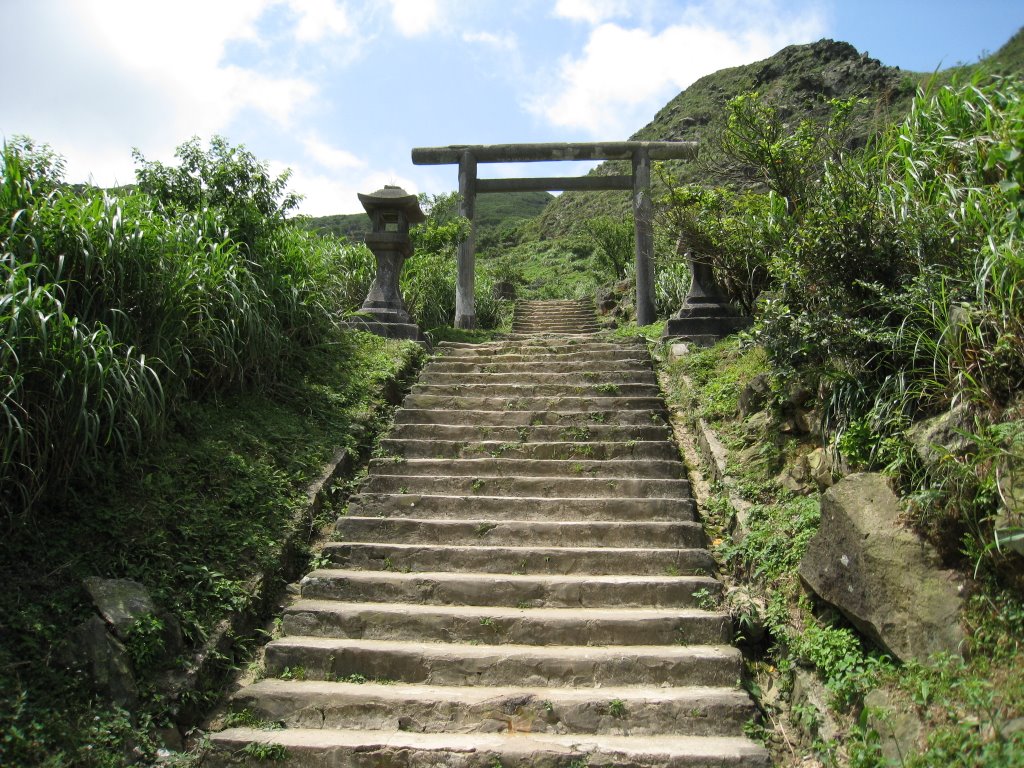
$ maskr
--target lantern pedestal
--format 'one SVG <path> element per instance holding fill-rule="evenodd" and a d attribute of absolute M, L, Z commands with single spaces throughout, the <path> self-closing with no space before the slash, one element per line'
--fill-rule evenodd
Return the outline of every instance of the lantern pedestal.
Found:
<path fill-rule="evenodd" d="M 749 327 L 752 319 L 738 315 L 719 290 L 710 265 L 703 261 L 698 262 L 688 253 L 687 258 L 691 272 L 691 285 L 682 307 L 668 320 L 662 338 L 685 340 L 701 346 L 710 346 L 726 336 Z"/>

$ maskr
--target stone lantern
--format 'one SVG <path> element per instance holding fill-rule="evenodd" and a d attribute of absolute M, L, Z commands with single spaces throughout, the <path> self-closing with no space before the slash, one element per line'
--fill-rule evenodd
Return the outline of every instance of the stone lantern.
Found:
<path fill-rule="evenodd" d="M 701 345 L 711 345 L 726 336 L 748 327 L 752 323 L 750 318 L 739 316 L 724 297 L 716 282 L 711 265 L 702 259 L 697 258 L 685 248 L 681 239 L 677 246 L 677 251 L 685 253 L 691 273 L 691 285 L 682 307 L 668 319 L 663 336 L 666 339 L 681 339 Z"/>
<path fill-rule="evenodd" d="M 365 243 L 374 255 L 377 263 L 376 274 L 360 312 L 361 318 L 354 320 L 353 324 L 382 336 L 423 341 L 423 334 L 405 309 L 399 286 L 399 278 L 404 261 L 411 253 L 409 226 L 425 220 L 425 215 L 420 208 L 416 197 L 397 186 L 387 186 L 370 194 L 358 194 L 359 199 L 371 220 L 372 230 L 365 237 Z"/>

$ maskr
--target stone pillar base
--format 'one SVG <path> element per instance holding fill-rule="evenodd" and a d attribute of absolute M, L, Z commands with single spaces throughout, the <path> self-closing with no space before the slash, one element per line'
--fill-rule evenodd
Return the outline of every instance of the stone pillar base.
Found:
<path fill-rule="evenodd" d="M 404 312 L 399 313 L 385 311 L 363 310 L 358 314 L 351 316 L 345 320 L 349 328 L 366 331 L 386 338 L 412 340 L 429 350 L 431 345 L 417 324 L 409 322 L 409 315 Z"/>
<path fill-rule="evenodd" d="M 700 346 L 710 346 L 727 336 L 749 327 L 752 322 L 751 318 L 738 316 L 729 305 L 723 302 L 687 302 L 676 314 L 667 321 L 662 339 L 682 339 Z"/>

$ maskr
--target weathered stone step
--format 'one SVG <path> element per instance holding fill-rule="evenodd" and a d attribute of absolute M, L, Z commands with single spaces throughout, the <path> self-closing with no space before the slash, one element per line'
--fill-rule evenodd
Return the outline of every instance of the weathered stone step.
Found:
<path fill-rule="evenodd" d="M 544 360 L 521 362 L 458 362 L 442 357 L 430 362 L 430 372 L 435 373 L 451 373 L 458 374 L 481 373 L 525 373 L 530 375 L 544 373 L 560 373 L 577 372 L 583 374 L 590 372 L 600 375 L 606 372 L 642 373 L 651 371 L 649 360 L 637 358 L 623 358 L 605 361 L 578 361 Z"/>
<path fill-rule="evenodd" d="M 751 699 L 742 691 L 711 687 L 686 687 L 641 689 L 625 687 L 580 688 L 544 688 L 413 685 L 264 679 L 232 696 L 231 706 L 234 711 L 247 711 L 262 720 L 292 728 L 356 728 L 436 733 L 564 733 L 644 736 L 654 734 L 706 736 L 736 736 L 755 713 Z"/>
<path fill-rule="evenodd" d="M 434 357 L 434 361 L 440 360 L 456 363 L 517 363 L 543 361 L 592 362 L 617 361 L 623 359 L 647 359 L 646 350 L 635 348 L 612 347 L 605 349 L 554 348 L 528 347 L 526 348 L 496 349 L 488 353 L 477 350 L 449 350 L 441 356 Z"/>
<path fill-rule="evenodd" d="M 648 459 L 670 460 L 679 457 L 677 446 L 672 441 L 572 442 L 567 441 L 549 442 L 505 442 L 494 440 L 474 442 L 426 439 L 409 439 L 387 438 L 380 441 L 380 450 L 383 454 L 408 458 L 464 458 L 503 457 L 545 460 L 567 460 L 583 458 L 592 460 L 623 459 L 643 460 Z"/>
<path fill-rule="evenodd" d="M 393 570 L 405 572 L 472 572 L 538 574 L 575 574 L 706 575 L 714 572 L 715 563 L 706 549 L 599 547 L 538 547 L 433 545 L 374 542 L 327 542 L 322 551 L 331 562 L 342 567 L 370 570 Z"/>
<path fill-rule="evenodd" d="M 675 522 L 629 521 L 596 521 L 477 519 L 447 519 L 408 517 L 359 517 L 350 514 L 337 519 L 334 538 L 343 541 L 366 541 L 383 540 L 391 543 L 507 546 L 576 547 L 679 547 L 692 548 L 706 546 L 702 524 L 690 521 Z"/>
<path fill-rule="evenodd" d="M 482 397 L 502 397 L 512 399 L 524 397 L 599 397 L 611 395 L 626 397 L 656 397 L 660 395 L 660 387 L 655 383 L 648 382 L 632 383 L 598 382 L 573 384 L 552 382 L 528 383 L 530 377 L 524 374 L 515 374 L 521 381 L 513 381 L 497 379 L 491 381 L 483 380 L 461 383 L 446 383 L 426 382 L 414 385 L 409 392 L 415 395 Z"/>
<path fill-rule="evenodd" d="M 282 623 L 286 635 L 316 636 L 454 643 L 486 643 L 492 645 L 630 646 L 681 643 L 712 645 L 728 642 L 731 627 L 726 614 L 698 609 L 606 608 L 601 609 L 561 608 L 522 609 L 496 606 L 446 606 L 382 603 L 347 603 L 331 600 L 299 599 L 285 609 Z"/>
<path fill-rule="evenodd" d="M 623 425 L 665 425 L 668 411 L 660 410 L 655 412 L 640 410 L 621 411 L 595 409 L 587 412 L 553 409 L 542 411 L 514 410 L 505 408 L 493 410 L 437 409 L 425 409 L 408 406 L 395 411 L 395 423 L 504 426 L 564 425 L 571 426 L 594 424 Z M 515 398 L 498 398 L 499 402 L 518 404 Z"/>
<path fill-rule="evenodd" d="M 380 494 L 361 493 L 349 499 L 348 515 L 366 517 L 415 517 L 436 519 L 526 520 L 543 521 L 688 521 L 694 519 L 695 504 L 692 499 L 650 498 L 513 497 L 484 495 L 455 496 L 443 495 L 427 495 L 410 493 Z"/>
<path fill-rule="evenodd" d="M 569 341 L 574 341 L 580 344 L 587 344 L 593 341 L 602 341 L 604 337 L 601 332 L 584 331 L 576 334 L 555 333 L 545 330 L 526 333 L 514 332 L 504 335 L 503 339 L 508 342 L 557 343 L 563 343 Z"/>
<path fill-rule="evenodd" d="M 582 742 L 577 735 L 535 734 L 449 734 L 322 729 L 288 729 L 267 731 L 247 728 L 234 728 L 211 735 L 211 767 L 222 765 L 266 766 L 268 762 L 257 757 L 238 759 L 247 744 L 280 745 L 282 753 L 272 764 L 286 768 L 316 766 L 354 768 L 378 768 L 394 766 L 405 768 L 437 768 L 442 765 L 463 768 L 492 768 L 496 765 L 538 768 L 571 768 L 586 764 L 624 768 L 766 768 L 771 764 L 767 751 L 750 740 L 738 737 L 652 736 L 637 738 L 626 736 L 592 735 Z"/>
<path fill-rule="evenodd" d="M 427 476 L 400 474 L 402 465 L 394 465 L 394 474 L 384 474 L 379 471 L 368 475 L 359 490 L 366 494 L 405 494 L 463 496 L 514 496 L 548 498 L 649 498 L 688 499 L 690 495 L 689 481 L 682 479 L 661 479 L 566 477 L 515 477 Z"/>
<path fill-rule="evenodd" d="M 340 569 L 318 569 L 304 577 L 299 588 L 304 598 L 358 601 L 460 605 L 550 607 L 690 607 L 719 596 L 723 588 L 718 580 L 707 576 L 671 577 L 667 576 L 521 575 L 477 573 L 403 573 L 391 571 L 359 571 Z"/>
<path fill-rule="evenodd" d="M 741 656 L 737 650 L 726 645 L 578 646 L 486 645 L 369 640 L 300 636 L 286 636 L 266 644 L 265 663 L 267 676 L 280 677 L 286 668 L 309 680 L 338 680 L 357 674 L 372 679 L 436 685 L 518 685 L 547 687 L 692 685 L 734 687 L 741 673 Z"/>
<path fill-rule="evenodd" d="M 551 411 L 570 411 L 578 413 L 588 413 L 596 411 L 640 411 L 657 414 L 662 417 L 667 413 L 664 403 L 660 397 L 617 397 L 613 396 L 591 397 L 561 396 L 533 397 L 526 396 L 514 397 L 441 396 L 417 394 L 410 394 L 404 399 L 403 408 L 478 411 L 490 411 L 513 410 L 538 412 Z"/>
<path fill-rule="evenodd" d="M 639 369 L 632 371 L 614 370 L 610 371 L 596 370 L 581 372 L 543 372 L 533 373 L 524 371 L 512 372 L 484 372 L 454 373 L 441 371 L 433 367 L 423 371 L 417 381 L 417 385 L 460 385 L 464 386 L 490 384 L 536 386 L 591 387 L 601 385 L 658 385 L 654 372 L 650 369 Z"/>
<path fill-rule="evenodd" d="M 541 320 L 514 322 L 511 329 L 512 333 L 553 333 L 574 335 L 579 334 L 588 334 L 596 332 L 600 327 L 592 320 L 585 320 L 581 320 L 555 324 Z"/>
<path fill-rule="evenodd" d="M 548 340 L 532 337 L 528 339 L 516 341 L 509 340 L 479 344 L 452 342 L 439 342 L 435 347 L 435 355 L 440 358 L 488 358 L 507 355 L 549 355 L 553 356 L 570 355 L 580 355 L 584 360 L 593 354 L 614 353 L 613 360 L 624 356 L 634 358 L 645 359 L 649 357 L 647 347 L 639 342 L 608 342 L 599 340 L 563 338 Z"/>
<path fill-rule="evenodd" d="M 653 424 L 621 425 L 598 424 L 583 420 L 582 424 L 504 426 L 449 424 L 426 424 L 404 423 L 395 425 L 389 434 L 394 439 L 426 439 L 459 440 L 477 442 L 484 440 L 532 442 L 573 441 L 577 442 L 642 440 L 647 441 L 670 439 L 671 434 L 667 427 Z"/>
<path fill-rule="evenodd" d="M 601 479 L 618 478 L 681 479 L 686 478 L 685 467 L 679 459 L 667 460 L 646 460 L 616 459 L 600 461 L 588 460 L 543 460 L 489 457 L 468 459 L 424 459 L 376 458 L 370 461 L 369 473 L 445 476 L 467 476 L 477 478 L 525 476 L 540 477 L 568 477 Z"/>

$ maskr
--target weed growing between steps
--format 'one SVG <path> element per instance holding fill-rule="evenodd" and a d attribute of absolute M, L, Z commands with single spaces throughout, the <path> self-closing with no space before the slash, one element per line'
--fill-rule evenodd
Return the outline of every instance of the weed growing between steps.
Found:
<path fill-rule="evenodd" d="M 0 765 L 114 766 L 136 761 L 151 765 L 160 746 L 155 731 L 171 728 L 175 718 L 194 719 L 220 693 L 216 690 L 169 694 L 164 684 L 187 667 L 191 654 L 229 614 L 254 608 L 248 586 L 259 574 L 275 575 L 283 558 L 301 571 L 309 553 L 280 551 L 299 525 L 311 529 L 296 538 L 301 542 L 323 520 L 301 520 L 308 503 L 305 490 L 340 447 L 353 456 L 366 448 L 388 418 L 388 401 L 396 400 L 403 382 L 422 354 L 419 347 L 356 332 L 339 334 L 301 354 L 292 373 L 260 394 L 242 394 L 188 406 L 160 445 L 151 445 L 134 463 L 109 469 L 74 487 L 65 505 L 36 516 L 32 525 L 4 520 L 4 587 L 0 602 Z M 67 642 L 71 629 L 94 613 L 80 585 L 87 576 L 135 579 L 148 587 L 159 607 L 181 624 L 186 648 L 175 658 L 167 658 L 156 620 L 132 630 L 126 643 L 139 687 L 138 703 L 130 712 L 112 707 L 93 694 L 86 676 L 69 668 Z M 223 652 L 222 668 L 244 653 L 246 642 L 240 638 Z"/>
<path fill-rule="evenodd" d="M 800 496 L 783 489 L 775 478 L 788 457 L 808 450 L 812 437 L 792 434 L 772 394 L 764 416 L 741 417 L 738 397 L 744 385 L 767 369 L 764 351 L 730 340 L 710 350 L 698 350 L 666 366 L 670 401 L 696 424 L 700 417 L 711 425 L 726 447 L 730 488 L 716 483 L 702 511 L 715 556 L 731 583 L 726 600 L 747 659 L 748 685 L 765 715 L 765 726 L 752 724 L 748 732 L 765 740 L 780 766 L 813 765 L 876 768 L 891 765 L 937 768 L 948 766 L 1019 766 L 1024 764 L 1024 666 L 1020 645 L 1024 636 L 1024 603 L 983 574 L 962 618 L 969 634 L 963 658 L 938 655 L 923 663 L 900 664 L 871 645 L 834 610 L 815 602 L 800 584 L 796 570 L 807 543 L 819 526 L 818 496 Z M 920 728 L 914 748 L 895 755 L 893 733 L 905 723 L 882 710 L 887 705 L 895 711 L 912 713 L 911 727 Z M 744 535 L 736 536 L 736 500 L 747 507 Z"/>

